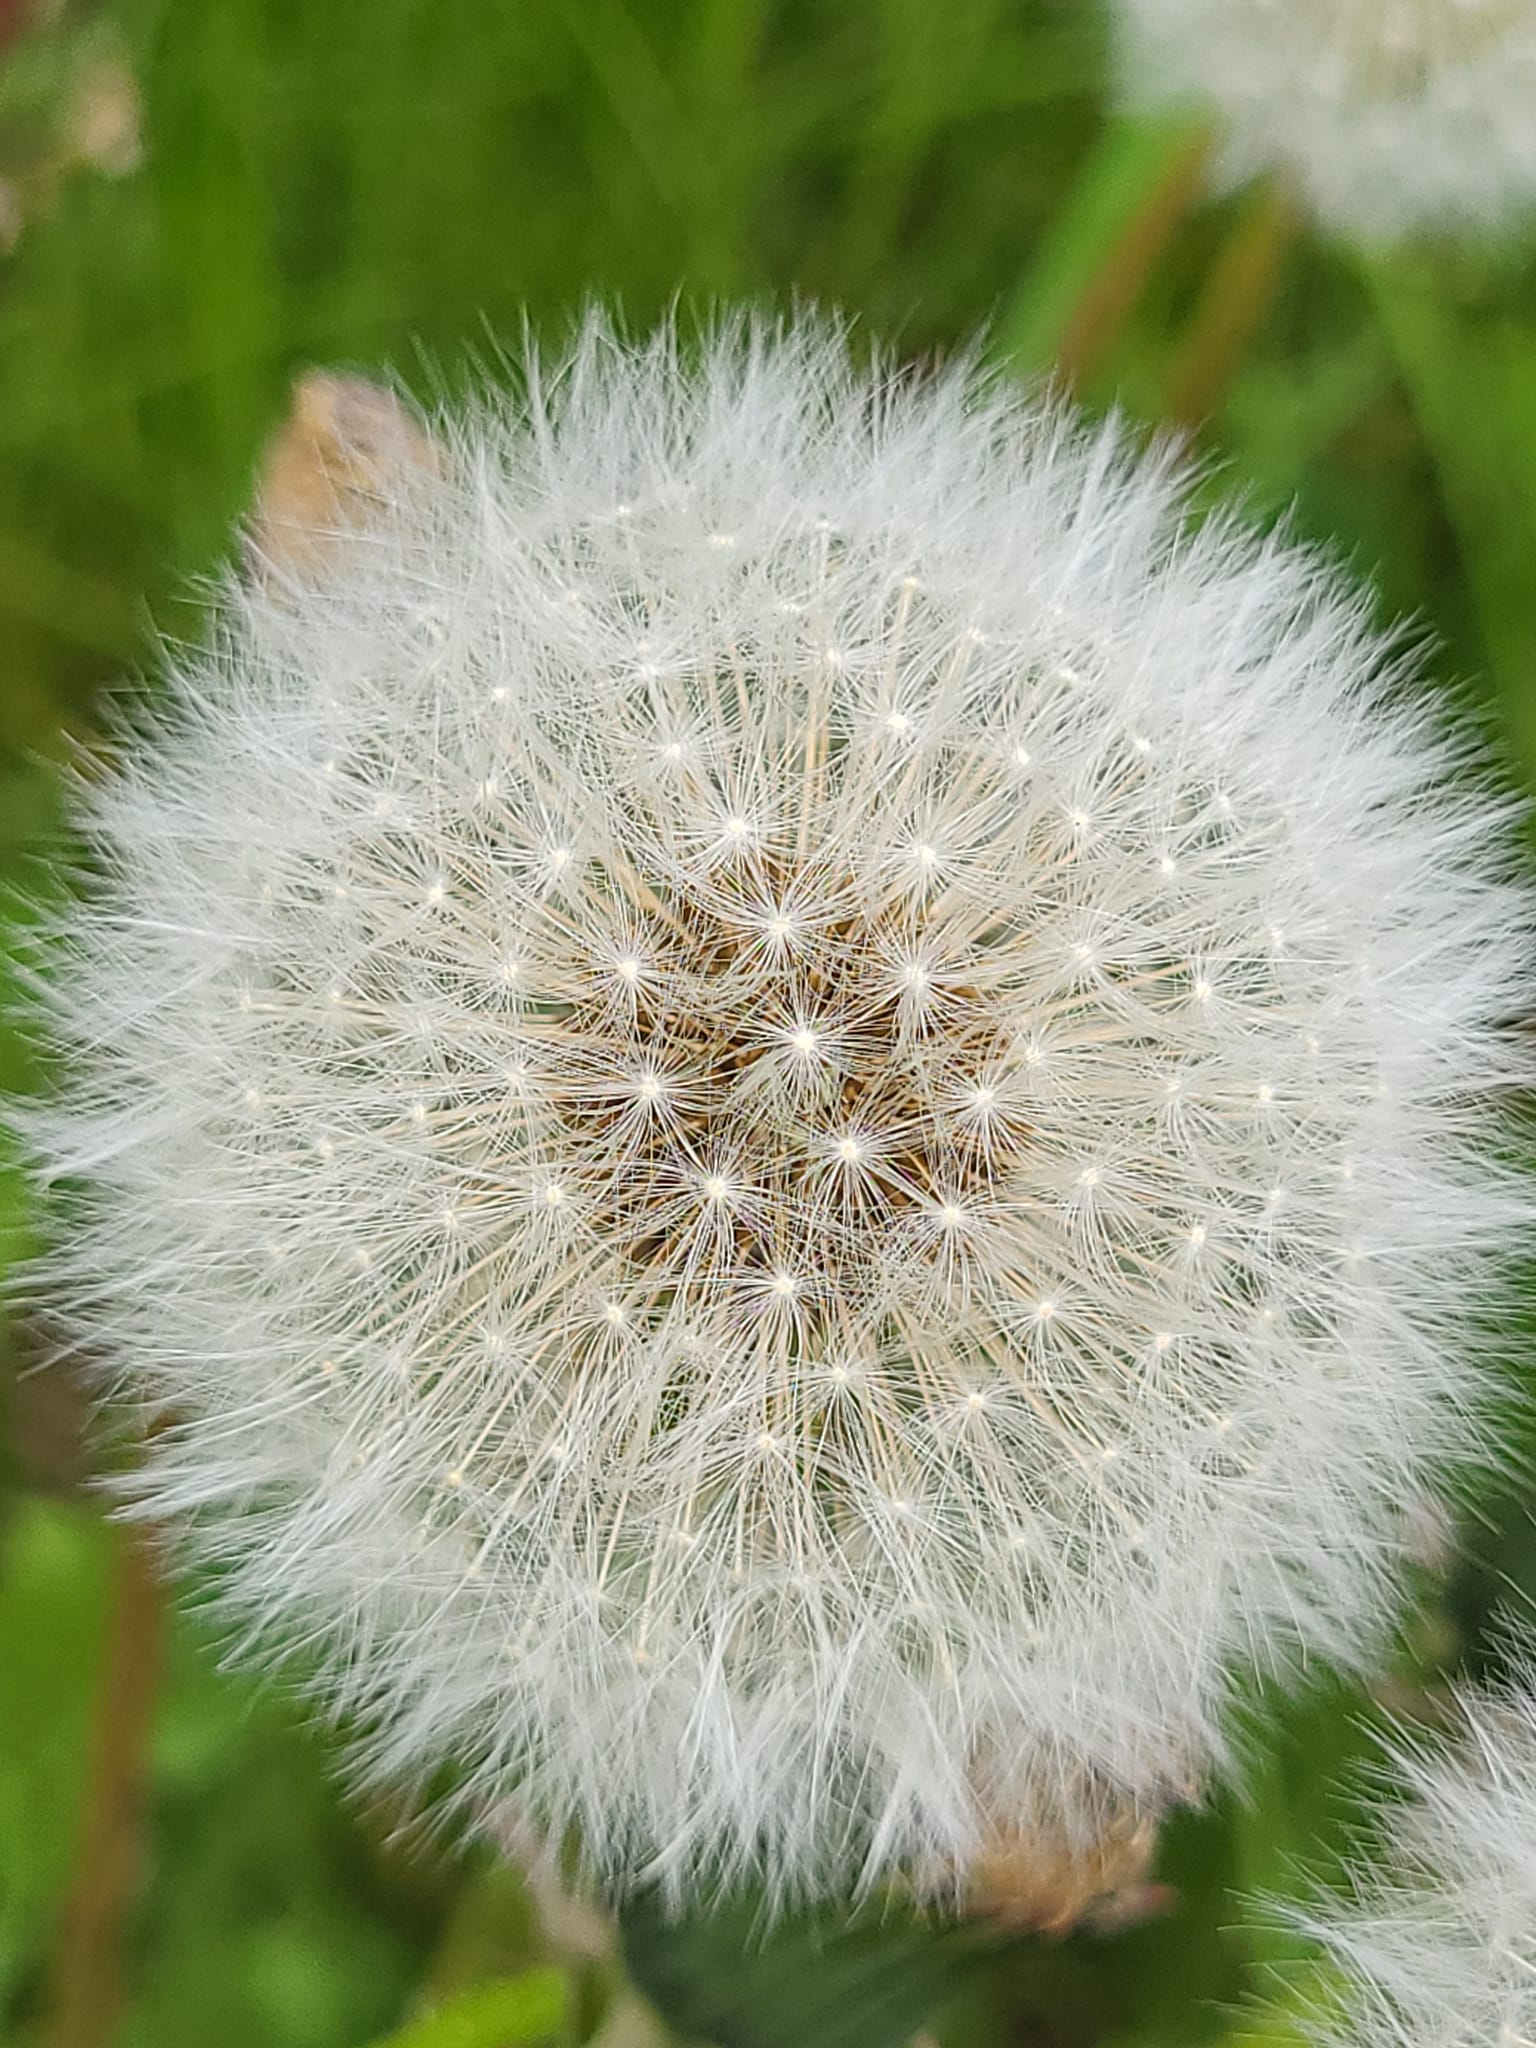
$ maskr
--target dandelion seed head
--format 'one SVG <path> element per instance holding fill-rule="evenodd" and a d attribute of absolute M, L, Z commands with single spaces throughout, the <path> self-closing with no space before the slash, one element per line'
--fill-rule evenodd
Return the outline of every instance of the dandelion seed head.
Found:
<path fill-rule="evenodd" d="M 1460 230 L 1497 226 L 1536 203 L 1536 130 L 1529 113 L 1536 96 L 1536 0 L 1117 0 L 1125 97 L 1205 101 L 1221 122 L 1219 169 L 1232 182 L 1277 170 L 1297 186 L 1326 226 L 1353 238 L 1392 239 L 1419 229 Z"/>
<path fill-rule="evenodd" d="M 1492 2041 L 1528 2043 L 1536 2036 L 1536 1672 L 1526 1666 L 1507 1687 L 1467 1690 L 1457 1698 L 1461 1726 L 1446 1741 L 1392 1741 L 1388 1754 L 1408 1796 L 1388 1814 L 1386 1848 L 1353 1873 L 1352 1893 L 1295 1916 L 1305 1932 L 1321 1944 L 1338 1976 L 1340 1990 L 1309 2030 L 1318 2043 L 1353 2048 L 1475 2048 Z"/>
<path fill-rule="evenodd" d="M 230 589 L 211 636 L 125 742 L 125 769 L 80 794 L 103 879 L 52 936 L 44 1002 L 63 1077 L 55 1101 L 19 1119 L 49 1181 L 78 1187 L 45 1268 L 72 1335 L 163 1427 L 146 1450 L 143 1499 L 198 1550 L 261 1647 L 303 1642 L 328 1701 L 367 1725 L 366 1764 L 384 1777 L 455 1763 L 472 1813 L 526 1812 L 617 1881 L 660 1870 L 680 1893 L 753 1869 L 777 1896 L 972 1863 L 998 1828 L 1090 1827 L 1096 1792 L 1154 1813 L 1220 1760 L 1228 1686 L 1255 1661 L 1365 1656 L 1390 1614 L 1401 1497 L 1462 1439 L 1476 1376 L 1456 1320 L 1521 1211 L 1475 1104 L 1520 1067 L 1494 1026 L 1525 990 L 1525 896 L 1503 877 L 1485 794 L 1458 790 L 1452 753 L 1390 696 L 1394 666 L 1357 599 L 1307 556 L 1187 512 L 1167 462 L 959 369 L 931 382 L 871 379 L 824 326 L 722 329 L 688 369 L 673 334 L 633 347 L 593 321 L 555 373 L 440 429 L 441 462 L 390 487 L 374 528 L 314 582 Z M 909 745 L 869 744 L 881 703 L 913 719 Z M 447 622 L 422 661 L 424 603 Z"/>

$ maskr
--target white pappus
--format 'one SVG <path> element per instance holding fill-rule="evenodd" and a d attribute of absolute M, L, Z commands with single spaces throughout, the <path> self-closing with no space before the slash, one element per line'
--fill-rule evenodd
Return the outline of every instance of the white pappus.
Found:
<path fill-rule="evenodd" d="M 1217 161 L 1230 181 L 1277 170 L 1293 181 L 1328 228 L 1348 237 L 1387 241 L 1421 229 L 1452 231 L 1498 227 L 1536 201 L 1536 0 L 1116 0 L 1123 94 L 1131 101 L 1186 100 L 1209 103 L 1222 125 Z"/>
<path fill-rule="evenodd" d="M 1392 1758 L 1409 1796 L 1389 1821 L 1386 1851 L 1356 1872 L 1352 1896 L 1299 1919 L 1339 1971 L 1343 1989 L 1313 2033 L 1340 2048 L 1522 2048 L 1536 2036 L 1536 1694 L 1528 1668 L 1511 1687 L 1465 1691 L 1458 1699 L 1464 1725 L 1458 1745 L 1396 1745 Z"/>
<path fill-rule="evenodd" d="M 1354 595 L 1309 554 L 1214 516 L 1196 530 L 1170 461 L 961 366 L 929 380 L 858 369 L 831 325 L 724 323 L 690 356 L 670 330 L 633 345 L 593 318 L 568 353 L 436 431 L 439 459 L 377 483 L 375 516 L 317 576 L 228 589 L 212 629 L 79 799 L 99 869 L 50 941 L 39 983 L 61 1078 L 22 1122 L 64 1216 L 42 1272 L 71 1339 L 155 1425 L 137 1488 L 145 1511 L 182 1529 L 263 1651 L 299 1646 L 322 1696 L 365 1723 L 365 1767 L 392 1776 L 454 1764 L 471 1811 L 577 1831 L 596 1870 L 691 1889 L 753 1870 L 781 1897 L 902 1872 L 956 1883 L 1001 1833 L 1091 1839 L 1105 1801 L 1156 1813 L 1216 1760 L 1232 1676 L 1309 1651 L 1365 1656 L 1390 1611 L 1405 1495 L 1469 1438 L 1469 1334 L 1522 1201 L 1491 1136 L 1488 1097 L 1522 1068 L 1499 1024 L 1526 987 L 1527 900 L 1503 854 L 1499 800 L 1467 778 Z"/>

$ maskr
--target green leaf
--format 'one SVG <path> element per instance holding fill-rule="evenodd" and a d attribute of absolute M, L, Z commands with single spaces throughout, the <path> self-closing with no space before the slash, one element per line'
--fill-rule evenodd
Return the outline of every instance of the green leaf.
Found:
<path fill-rule="evenodd" d="M 1243 2007 L 1230 2031 L 1221 2037 L 1219 2048 L 1310 2048 L 1324 2031 L 1337 2027 L 1347 2032 L 1347 1991 L 1339 1972 L 1329 1961 L 1313 1956 L 1288 1968 L 1283 1975 L 1276 1973 L 1276 1988 L 1271 1995 Z"/>
<path fill-rule="evenodd" d="M 474 1988 L 425 2018 L 414 2021 L 377 2044 L 377 2048 L 519 2048 L 519 2044 L 542 2043 L 556 2039 L 568 2023 L 568 1997 L 565 1973 L 553 1968 L 539 1968 L 498 1983 Z"/>
<path fill-rule="evenodd" d="M 1286 1924 L 1280 1902 L 1307 1900 L 1344 1849 L 1359 1818 L 1355 1798 L 1360 1767 L 1374 1755 L 1370 1697 L 1341 1675 L 1320 1673 L 1294 1697 L 1270 1695 L 1254 1731 L 1257 1737 L 1239 1796 L 1231 1802 L 1233 1860 L 1239 1923 L 1232 1928 L 1251 1962 L 1267 1976 L 1293 1965 L 1306 1954 L 1307 1942 Z"/>
<path fill-rule="evenodd" d="M 5 1767 L 0 1773 L 0 2020 L 9 2000 L 36 1964 L 53 1927 L 77 1839 L 92 1710 L 101 1659 L 110 1539 L 98 1516 L 80 1507 L 23 1498 L 14 1503 L 3 1525 L 0 1559 L 0 1751 Z"/>
<path fill-rule="evenodd" d="M 1076 329 L 1093 317 L 1093 297 L 1105 280 L 1113 279 L 1115 294 L 1131 296 L 1191 195 L 1202 144 L 1201 131 L 1186 119 L 1113 123 L 1104 129 L 1036 253 L 1011 305 L 997 323 L 993 351 L 1024 369 L 1043 367 L 1057 357 Z"/>
<path fill-rule="evenodd" d="M 1529 322 L 1501 308 L 1492 314 L 1456 302 L 1456 278 L 1422 256 L 1361 260 L 1361 271 L 1391 346 L 1435 468 L 1446 513 L 1453 528 L 1509 740 L 1529 783 L 1536 775 L 1536 609 L 1530 600 L 1536 558 L 1536 354 Z"/>
<path fill-rule="evenodd" d="M 831 1913 L 767 1924 L 760 1906 L 746 1900 L 708 1917 L 669 1921 L 653 1898 L 641 1898 L 626 1908 L 621 1923 L 626 1963 L 635 1981 L 676 2029 L 727 2048 L 899 2048 L 1000 1952 L 1005 1942 L 993 1929 L 976 1925 L 934 1926 L 904 1918 L 845 1922 Z"/>
<path fill-rule="evenodd" d="M 1248 362 L 1236 379 L 1224 407 L 1222 441 L 1251 496 L 1274 514 L 1286 514 L 1337 441 L 1394 387 L 1394 368 L 1383 335 L 1368 324 L 1351 335 L 1306 353 Z M 1222 475 L 1217 487 L 1230 494 L 1231 475 Z"/>
<path fill-rule="evenodd" d="M 404 1849 L 385 1851 L 367 1820 L 339 1806 L 326 1748 L 298 1724 L 298 1708 L 261 1677 L 220 1671 L 206 1627 L 189 1615 L 177 1615 L 171 1628 L 150 1765 L 150 1836 L 145 1845 L 142 1898 L 131 1964 L 130 2002 L 111 2048 L 176 2048 L 215 2041 L 219 2048 L 356 2048 L 397 2023 L 421 1977 L 440 1923 L 438 1879 Z"/>

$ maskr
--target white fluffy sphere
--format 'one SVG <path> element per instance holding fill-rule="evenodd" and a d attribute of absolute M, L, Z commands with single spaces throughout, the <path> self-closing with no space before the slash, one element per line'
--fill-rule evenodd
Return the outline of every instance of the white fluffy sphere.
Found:
<path fill-rule="evenodd" d="M 110 777 L 82 795 L 103 872 L 54 945 L 47 997 L 64 1052 L 59 1097 L 30 1123 L 44 1169 L 77 1189 L 50 1266 L 77 1338 L 157 1420 L 142 1491 L 154 1514 L 186 1524 L 262 1642 L 303 1644 L 334 1702 L 365 1717 L 378 1771 L 455 1763 L 474 1809 L 576 1824 L 598 1867 L 692 1884 L 746 1866 L 791 1893 L 901 1868 L 963 1870 L 1000 1830 L 1088 1826 L 1099 1796 L 1157 1807 L 1213 1757 L 1230 1675 L 1306 1646 L 1348 1658 L 1369 1641 L 1389 1595 L 1405 1496 L 1464 1429 L 1466 1321 L 1515 1206 L 1478 1101 L 1517 1064 L 1494 1026 L 1524 985 L 1525 898 L 1502 879 L 1490 798 L 1465 789 L 1354 598 L 1304 553 L 1213 520 L 1196 533 L 1168 464 L 961 370 L 926 384 L 858 372 L 822 326 L 719 331 L 690 365 L 669 334 L 632 349 L 592 322 L 568 359 L 529 370 L 525 395 L 439 427 L 443 459 L 382 489 L 373 524 L 310 583 L 229 591 L 207 650 L 185 658 Z"/>
<path fill-rule="evenodd" d="M 1339 2048 L 1515 2048 L 1536 2038 L 1536 1694 L 1529 1671 L 1516 1690 L 1464 1694 L 1465 1736 L 1457 1749 L 1415 1748 L 1398 1752 L 1395 1760 L 1410 1792 L 1409 1802 L 1392 1819 L 1386 1856 L 1358 1873 L 1354 1898 L 1303 1924 L 1323 1944 L 1342 1974 L 1347 1991 L 1320 2034 Z"/>
<path fill-rule="evenodd" d="M 1277 168 L 1296 181 L 1321 219 L 1343 235 L 1395 238 L 1414 229 L 1494 226 L 1536 201 L 1536 0 L 1117 0 L 1125 90 L 1128 98 L 1189 98 L 1210 102 L 1224 124 L 1219 160 L 1233 180 Z"/>

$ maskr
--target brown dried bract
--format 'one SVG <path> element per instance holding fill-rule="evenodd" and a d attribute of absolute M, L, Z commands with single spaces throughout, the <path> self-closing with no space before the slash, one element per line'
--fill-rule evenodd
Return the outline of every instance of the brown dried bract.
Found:
<path fill-rule="evenodd" d="M 254 512 L 246 541 L 252 572 L 264 579 L 311 576 L 324 570 L 345 536 L 366 530 L 388 499 L 390 481 L 411 470 L 437 470 L 438 454 L 421 425 L 394 394 L 364 378 L 310 370 L 296 380 L 288 415 L 270 441 L 260 465 Z"/>
<path fill-rule="evenodd" d="M 1058 1939 L 1080 1929 L 1099 1934 L 1117 1932 L 1170 1911 L 1176 1897 L 1172 1889 L 1149 1878 L 1158 1842 L 1158 1817 L 1127 1806 L 1109 1815 L 1098 1838 L 1087 1844 L 1046 1829 L 1001 1832 L 973 1869 L 967 1903 L 971 1913 Z"/>

